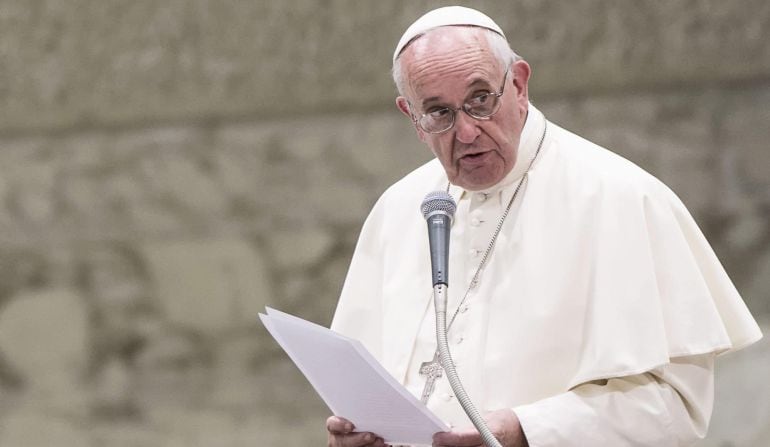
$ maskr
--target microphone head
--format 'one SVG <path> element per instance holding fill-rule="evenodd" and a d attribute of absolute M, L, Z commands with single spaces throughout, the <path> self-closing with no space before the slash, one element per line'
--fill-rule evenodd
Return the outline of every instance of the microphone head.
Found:
<path fill-rule="evenodd" d="M 426 219 L 437 212 L 448 215 L 450 219 L 453 218 L 456 208 L 456 204 L 453 198 L 446 191 L 433 191 L 426 195 L 421 205 L 421 210 L 424 217 Z"/>

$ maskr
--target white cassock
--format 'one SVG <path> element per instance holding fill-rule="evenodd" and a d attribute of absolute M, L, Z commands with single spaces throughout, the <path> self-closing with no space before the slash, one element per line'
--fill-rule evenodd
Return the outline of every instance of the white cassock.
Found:
<path fill-rule="evenodd" d="M 517 413 L 531 447 L 564 446 L 684 446 L 705 435 L 713 399 L 713 362 L 715 355 L 744 347 L 761 338 L 760 330 L 706 240 L 680 200 L 666 186 L 634 164 L 549 122 L 543 146 L 515 201 L 477 285 L 471 288 L 448 335 L 459 375 L 473 402 L 482 412 L 511 407 Z M 333 330 L 361 340 L 382 364 L 416 396 L 420 397 L 425 379 L 418 374 L 420 364 L 431 359 L 435 350 L 434 317 L 426 224 L 418 208 L 426 193 L 447 188 L 447 178 L 438 160 L 432 160 L 389 188 L 378 201 L 363 227 L 332 325 Z M 483 192 L 470 192 L 451 184 L 449 191 L 458 204 L 451 235 L 450 248 L 448 316 L 455 312 L 476 270 L 503 211 L 533 157 L 547 121 L 531 104 L 515 167 L 501 183 Z M 439 380 L 427 407 L 454 427 L 470 424 L 444 377 Z"/>

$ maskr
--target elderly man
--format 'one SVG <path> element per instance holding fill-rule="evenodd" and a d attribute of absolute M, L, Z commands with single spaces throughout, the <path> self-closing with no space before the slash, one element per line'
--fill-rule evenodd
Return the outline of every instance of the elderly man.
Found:
<path fill-rule="evenodd" d="M 744 347 L 762 337 L 756 323 L 684 206 L 668 188 L 633 164 L 547 121 L 528 99 L 529 65 L 511 50 L 501 29 L 487 16 L 468 8 L 448 7 L 429 12 L 408 28 L 395 50 L 393 74 L 400 94 L 395 103 L 436 157 L 388 189 L 374 207 L 362 230 L 331 328 L 362 341 L 384 366 L 453 429 L 434 435 L 434 446 L 476 446 L 484 443 L 463 412 L 445 378 L 429 368 L 435 361 L 434 316 L 429 283 L 430 270 L 425 222 L 419 212 L 420 201 L 428 191 L 447 190 L 458 203 L 450 243 L 449 338 L 457 368 L 468 393 L 503 446 L 686 446 L 705 435 L 713 401 L 713 365 L 716 354 Z M 357 432 L 353 421 L 331 416 L 327 421 L 329 446 L 380 446 L 386 442 L 375 433 Z"/>

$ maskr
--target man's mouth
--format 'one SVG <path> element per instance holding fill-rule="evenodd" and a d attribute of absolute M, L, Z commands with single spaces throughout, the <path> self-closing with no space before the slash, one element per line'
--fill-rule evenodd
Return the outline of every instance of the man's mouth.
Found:
<path fill-rule="evenodd" d="M 471 163 L 483 161 L 486 157 L 491 151 L 481 151 L 465 154 L 460 157 L 460 161 L 465 162 L 469 162 Z"/>

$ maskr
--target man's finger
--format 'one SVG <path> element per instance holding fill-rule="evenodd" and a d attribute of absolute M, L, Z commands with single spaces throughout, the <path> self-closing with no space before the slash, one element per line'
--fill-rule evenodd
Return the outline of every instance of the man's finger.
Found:
<path fill-rule="evenodd" d="M 344 418 L 336 416 L 332 416 L 326 419 L 326 428 L 328 432 L 335 434 L 344 434 L 351 433 L 355 427 L 351 422 Z"/>
<path fill-rule="evenodd" d="M 474 447 L 479 445 L 483 445 L 483 441 L 478 431 L 472 428 L 454 430 L 447 432 L 441 432 L 434 434 L 433 441 L 433 445 L 437 447 L 441 446 Z"/>
<path fill-rule="evenodd" d="M 378 437 L 372 445 L 371 443 L 371 447 L 386 447 L 387 445 L 384 441 L 383 439 Z"/>
<path fill-rule="evenodd" d="M 337 442 L 334 447 L 360 447 L 369 446 L 373 444 L 377 438 L 375 435 L 369 432 L 358 432 L 342 435 L 335 435 L 335 441 Z"/>

